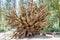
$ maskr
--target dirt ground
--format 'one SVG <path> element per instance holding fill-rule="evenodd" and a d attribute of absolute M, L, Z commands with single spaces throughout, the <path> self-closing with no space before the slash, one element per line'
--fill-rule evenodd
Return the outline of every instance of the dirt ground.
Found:
<path fill-rule="evenodd" d="M 11 39 L 11 36 L 13 32 L 11 31 L 7 32 L 4 32 L 0 33 L 0 40 L 60 40 L 60 35 L 52 35 L 46 34 L 46 36 L 37 35 L 33 37 L 20 39 Z"/>

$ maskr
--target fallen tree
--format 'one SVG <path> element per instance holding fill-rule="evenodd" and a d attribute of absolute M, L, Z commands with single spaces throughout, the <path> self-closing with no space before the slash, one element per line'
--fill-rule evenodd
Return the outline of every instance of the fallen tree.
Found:
<path fill-rule="evenodd" d="M 11 11 L 7 12 L 7 14 L 5 16 L 6 21 L 9 21 L 7 22 L 12 28 L 16 28 L 16 31 L 14 33 L 13 38 L 20 38 L 33 36 L 38 35 L 40 35 L 41 31 L 42 33 L 42 28 L 46 26 L 49 26 L 50 23 L 48 22 L 46 18 L 49 14 L 49 13 L 46 9 L 46 5 L 42 4 L 43 5 L 37 5 L 36 3 L 28 2 L 28 6 L 26 8 L 23 6 L 20 7 L 21 11 L 20 15 L 18 16 L 15 9 L 14 9 Z"/>

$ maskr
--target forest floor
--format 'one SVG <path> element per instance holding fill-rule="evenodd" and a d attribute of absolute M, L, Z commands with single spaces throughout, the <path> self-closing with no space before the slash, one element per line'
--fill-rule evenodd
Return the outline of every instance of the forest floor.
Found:
<path fill-rule="evenodd" d="M 53 36 L 55 35 L 46 34 L 46 36 L 44 36 L 38 35 L 33 37 L 20 39 L 11 39 L 10 36 L 11 36 L 13 32 L 11 31 L 7 31 L 9 32 L 1 32 L 0 35 L 0 40 L 60 40 L 60 35 L 57 35 Z"/>

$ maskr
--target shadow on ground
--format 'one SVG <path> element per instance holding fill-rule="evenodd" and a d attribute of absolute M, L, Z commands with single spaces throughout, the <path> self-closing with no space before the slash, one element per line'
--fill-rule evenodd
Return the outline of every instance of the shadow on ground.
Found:
<path fill-rule="evenodd" d="M 38 38 L 45 39 L 51 38 L 53 37 L 48 36 L 36 35 L 37 36 L 29 37 L 27 38 L 29 39 Z"/>

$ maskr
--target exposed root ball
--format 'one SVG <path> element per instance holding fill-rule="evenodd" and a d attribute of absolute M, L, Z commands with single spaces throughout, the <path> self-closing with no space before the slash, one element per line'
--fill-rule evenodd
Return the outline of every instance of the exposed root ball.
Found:
<path fill-rule="evenodd" d="M 15 32 L 14 33 L 13 38 L 19 38 L 28 37 L 36 35 L 40 35 L 41 31 L 42 31 L 41 28 L 49 25 L 49 23 L 46 19 L 46 18 L 49 14 L 46 9 L 46 5 L 38 5 L 38 7 L 36 3 L 32 3 L 28 2 L 28 6 L 29 5 L 26 9 L 24 6 L 19 7 L 21 8 L 21 11 L 20 16 L 18 16 L 15 10 L 9 11 L 8 14 L 5 15 L 5 19 L 8 20 L 8 23 L 11 27 L 16 28 L 17 28 Z"/>

